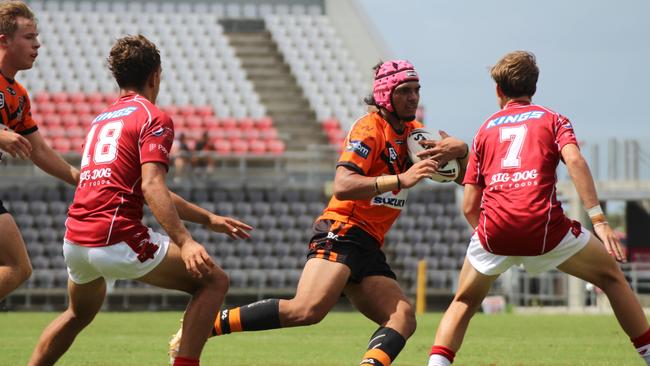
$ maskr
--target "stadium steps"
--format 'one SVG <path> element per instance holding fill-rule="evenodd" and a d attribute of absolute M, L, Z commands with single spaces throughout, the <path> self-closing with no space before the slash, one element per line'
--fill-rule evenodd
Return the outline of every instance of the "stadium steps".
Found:
<path fill-rule="evenodd" d="M 267 109 L 267 113 L 272 119 L 281 136 L 285 138 L 286 147 L 288 152 L 303 152 L 311 145 L 327 145 L 328 141 L 320 126 L 303 93 L 282 56 L 268 31 L 231 31 L 225 30 L 229 41 L 259 96 L 261 101 Z M 334 156 L 329 159 L 323 159 L 322 170 L 332 169 Z M 298 161 L 288 161 L 289 165 L 297 169 L 305 163 Z M 314 167 L 313 162 L 308 163 L 312 169 L 321 167 Z"/>

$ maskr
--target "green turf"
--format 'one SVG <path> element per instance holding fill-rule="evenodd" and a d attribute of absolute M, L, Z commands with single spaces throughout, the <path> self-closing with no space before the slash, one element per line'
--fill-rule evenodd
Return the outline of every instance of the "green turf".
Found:
<path fill-rule="evenodd" d="M 477 315 L 472 322 L 463 348 L 457 357 L 454 366 L 494 365 L 499 366 L 515 365 L 618 366 L 643 364 L 612 316 L 524 315 Z M 312 327 L 234 334 L 210 340 L 203 353 L 202 365 L 254 366 L 285 366 L 308 365 L 329 366 L 358 365 L 369 337 L 376 327 L 359 313 L 331 313 L 323 322 Z M 99 365 L 166 365 L 167 339 L 176 330 L 181 313 L 100 313 L 92 324 L 81 334 L 68 352 L 58 364 L 62 366 Z M 25 365 L 40 332 L 57 314 L 53 313 L 0 313 L 0 365 Z M 425 366 L 428 352 L 440 314 L 428 314 L 418 318 L 418 329 L 394 364 L 398 366 Z"/>

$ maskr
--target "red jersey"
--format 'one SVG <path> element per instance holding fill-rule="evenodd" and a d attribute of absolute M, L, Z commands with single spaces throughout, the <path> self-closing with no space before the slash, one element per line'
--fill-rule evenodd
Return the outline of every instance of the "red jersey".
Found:
<path fill-rule="evenodd" d="M 121 97 L 93 120 L 84 145 L 81 164 L 80 178 L 73 201 L 68 213 L 65 238 L 73 243 L 84 246 L 108 246 L 134 237 L 143 238 L 147 237 L 147 229 L 142 223 L 144 198 L 141 188 L 141 165 L 148 162 L 158 162 L 169 166 L 169 155 L 174 137 L 174 130 L 172 120 L 144 97 L 133 93 Z"/>
<path fill-rule="evenodd" d="M 572 125 L 567 118 L 541 106 L 518 102 L 510 102 L 500 111 L 490 117 L 480 128 L 473 141 L 472 151 L 463 184 L 474 184 L 483 188 L 480 217 L 477 232 L 483 247 L 488 251 L 497 255 L 526 256 L 540 255 L 553 249 L 565 237 L 573 222 L 565 216 L 556 197 L 556 170 L 561 157 L 561 149 L 568 144 L 577 144 Z"/>
<path fill-rule="evenodd" d="M 410 166 L 410 160 L 408 156 L 406 138 L 412 130 L 424 127 L 419 121 L 406 122 L 404 130 L 398 133 L 377 113 L 372 112 L 366 115 L 354 123 L 344 142 L 344 149 L 336 167 L 343 166 L 364 176 L 375 177 L 383 175 L 393 175 L 405 172 Z M 357 226 L 373 237 L 382 245 L 385 235 L 399 215 L 406 202 L 408 192 L 405 188 L 375 196 L 368 200 L 339 200 L 335 197 L 331 198 L 328 206 L 317 220 L 337 220 L 345 225 Z"/>

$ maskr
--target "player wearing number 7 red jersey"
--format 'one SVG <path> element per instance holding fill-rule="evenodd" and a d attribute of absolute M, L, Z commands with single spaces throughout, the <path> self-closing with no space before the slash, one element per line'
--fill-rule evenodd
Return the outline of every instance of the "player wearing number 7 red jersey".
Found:
<path fill-rule="evenodd" d="M 182 199 L 168 190 L 165 180 L 174 133 L 173 121 L 154 105 L 160 86 L 161 67 L 159 51 L 153 43 L 140 35 L 120 38 L 111 50 L 108 63 L 120 89 L 119 99 L 92 121 L 83 152 L 79 183 L 68 216 L 63 251 L 69 274 L 69 308 L 45 329 L 28 365 L 50 365 L 55 363 L 69 347 L 79 332 L 90 323 L 101 307 L 106 293 L 106 281 L 113 279 L 134 279 L 156 286 L 184 291 L 193 296 L 185 312 L 183 327 L 186 335 L 181 340 L 179 355 L 175 365 L 198 366 L 200 354 L 212 326 L 217 308 L 221 305 L 228 286 L 228 276 L 214 264 L 202 245 L 194 241 L 180 219 L 202 224 L 213 231 L 225 233 L 234 238 L 247 238 L 251 227 L 233 219 L 215 215 Z M 169 237 L 152 231 L 141 223 L 145 200 Z"/>
<path fill-rule="evenodd" d="M 531 103 L 539 73 L 534 56 L 530 52 L 516 51 L 506 55 L 491 69 L 501 110 L 486 120 L 475 137 L 464 181 L 465 187 L 463 207 L 467 220 L 476 230 L 470 241 L 465 261 L 460 273 L 458 289 L 452 302 L 440 322 L 427 366 L 449 366 L 460 347 L 470 320 L 498 276 L 512 266 L 521 264 L 532 274 L 555 268 L 594 284 L 603 290 L 608 297 L 620 325 L 630 338 L 643 359 L 650 365 L 650 332 L 648 323 L 638 301 L 625 279 L 615 260 L 624 261 L 620 243 L 609 226 L 600 206 L 590 171 L 578 148 L 572 125 L 568 119 L 546 108 Z M 555 193 L 556 169 L 560 161 L 564 162 L 592 221 L 597 238 L 564 215 Z"/>

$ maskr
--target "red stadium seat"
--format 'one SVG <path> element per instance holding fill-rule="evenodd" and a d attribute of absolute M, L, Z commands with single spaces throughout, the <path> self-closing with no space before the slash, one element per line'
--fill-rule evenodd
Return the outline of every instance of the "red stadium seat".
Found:
<path fill-rule="evenodd" d="M 188 106 L 183 106 L 179 108 L 179 113 L 183 115 L 184 116 L 191 116 L 195 114 L 195 107 L 191 105 L 186 105 Z"/>
<path fill-rule="evenodd" d="M 223 118 L 225 119 L 221 119 L 221 125 L 226 129 L 231 129 L 238 128 L 238 126 L 237 121 L 233 118 Z"/>
<path fill-rule="evenodd" d="M 42 116 L 47 116 L 51 114 L 55 114 L 56 112 L 56 106 L 54 103 L 47 101 L 43 101 L 43 102 L 39 104 L 36 108 L 39 114 L 44 115 Z"/>
<path fill-rule="evenodd" d="M 79 117 L 80 125 L 84 127 L 85 128 L 89 128 L 90 125 L 97 115 L 93 113 L 90 112 L 85 114 L 80 114 Z"/>
<path fill-rule="evenodd" d="M 279 138 L 278 135 L 277 129 L 273 128 L 271 128 L 264 130 L 260 130 L 260 138 L 267 140 L 274 140 Z"/>
<path fill-rule="evenodd" d="M 72 147 L 72 142 L 69 138 L 63 137 L 57 137 L 52 140 L 52 145 L 53 149 L 59 152 L 65 153 L 70 151 Z"/>
<path fill-rule="evenodd" d="M 257 119 L 255 122 L 257 128 L 263 130 L 269 129 L 273 127 L 273 122 L 271 118 L 269 117 L 264 117 Z"/>
<path fill-rule="evenodd" d="M 98 103 L 104 103 L 104 95 L 100 93 L 96 92 L 97 93 L 91 93 L 87 95 L 87 102 L 91 104 Z"/>
<path fill-rule="evenodd" d="M 67 134 L 66 132 L 67 137 L 74 138 L 82 138 L 86 136 L 86 131 L 83 129 L 79 127 L 73 127 L 75 128 L 66 129 Z"/>
<path fill-rule="evenodd" d="M 79 104 L 85 104 L 87 101 L 87 95 L 84 93 L 76 92 L 78 93 L 73 93 L 69 95 L 69 98 L 70 102 L 76 105 Z"/>
<path fill-rule="evenodd" d="M 58 92 L 51 94 L 51 101 L 57 104 L 62 103 L 68 103 L 68 94 L 64 92 Z"/>
<path fill-rule="evenodd" d="M 249 152 L 252 154 L 256 154 L 261 155 L 267 152 L 267 144 L 265 141 L 257 139 L 251 139 L 249 143 Z"/>
<path fill-rule="evenodd" d="M 91 110 L 93 114 L 97 115 L 101 113 L 107 106 L 107 104 L 103 102 L 95 102 L 91 104 Z"/>
<path fill-rule="evenodd" d="M 56 114 L 49 114 L 47 115 L 43 115 L 42 120 L 43 121 L 35 121 L 38 123 L 40 122 L 47 128 L 51 127 L 49 126 L 56 127 L 62 127 L 63 125 L 62 117 Z"/>
<path fill-rule="evenodd" d="M 224 132 L 228 139 L 240 139 L 244 137 L 244 135 L 240 129 L 234 128 L 223 128 Z"/>
<path fill-rule="evenodd" d="M 56 109 L 57 113 L 64 117 L 68 115 L 73 113 L 73 105 L 67 102 L 62 102 L 57 104 L 56 105 Z"/>
<path fill-rule="evenodd" d="M 226 140 L 215 140 L 214 145 L 214 149 L 218 154 L 225 155 L 229 155 L 232 151 L 232 147 L 230 141 Z"/>
<path fill-rule="evenodd" d="M 235 154 L 239 155 L 248 153 L 249 148 L 249 144 L 246 140 L 238 139 L 234 139 L 231 144 L 232 148 L 232 153 Z"/>
<path fill-rule="evenodd" d="M 238 123 L 239 127 L 240 128 L 244 130 L 249 130 L 255 128 L 255 124 L 253 119 L 249 118 L 241 118 L 243 119 L 239 119 Z"/>
<path fill-rule="evenodd" d="M 169 115 L 172 118 L 174 126 L 177 129 L 183 129 L 187 128 L 187 121 L 185 117 L 185 116 L 178 114 L 174 116 Z"/>
<path fill-rule="evenodd" d="M 191 115 L 186 117 L 186 121 L 185 121 L 188 128 L 201 130 L 204 128 L 203 123 L 203 119 L 200 117 L 195 115 Z"/>
<path fill-rule="evenodd" d="M 323 121 L 322 125 L 323 125 L 324 130 L 328 131 L 336 129 L 340 129 L 340 124 L 338 120 L 333 118 L 331 118 Z"/>
<path fill-rule="evenodd" d="M 84 102 L 73 103 L 74 111 L 78 115 L 91 113 L 92 109 L 91 104 Z"/>
<path fill-rule="evenodd" d="M 195 113 L 200 116 L 206 117 L 207 116 L 214 116 L 214 111 L 212 107 L 210 106 L 197 106 L 195 110 Z"/>
<path fill-rule="evenodd" d="M 179 114 L 179 110 L 177 106 L 173 105 L 170 105 L 165 107 L 164 106 L 163 110 L 165 113 L 173 119 Z"/>
<path fill-rule="evenodd" d="M 51 139 L 61 138 L 65 136 L 67 132 L 65 128 L 57 126 L 48 127 L 49 128 L 45 128 L 41 130 L 41 133 Z"/>
<path fill-rule="evenodd" d="M 212 115 L 208 115 L 210 116 L 203 116 L 203 124 L 206 128 L 221 127 L 221 124 L 219 119 Z"/>
<path fill-rule="evenodd" d="M 267 143 L 267 151 L 275 155 L 279 155 L 283 154 L 285 150 L 285 143 L 279 140 L 272 140 Z"/>
<path fill-rule="evenodd" d="M 114 103 L 117 99 L 119 95 L 120 94 L 112 93 L 108 93 L 103 95 L 103 102 L 107 105 Z"/>
<path fill-rule="evenodd" d="M 243 130 L 242 133 L 248 140 L 254 140 L 263 139 L 261 135 L 261 132 L 255 129 L 251 129 L 249 130 Z"/>
<path fill-rule="evenodd" d="M 223 130 L 219 128 L 214 128 L 216 129 L 212 129 L 208 130 L 208 137 L 211 139 L 222 140 L 226 138 L 226 134 Z"/>
<path fill-rule="evenodd" d="M 76 128 L 80 126 L 81 125 L 79 116 L 75 114 L 68 114 L 66 115 L 62 115 L 61 118 L 62 118 L 61 123 L 67 128 Z"/>
<path fill-rule="evenodd" d="M 77 137 L 72 139 L 71 150 L 69 151 L 74 152 L 81 154 L 83 151 L 83 147 L 85 142 L 86 136 L 87 135 L 83 134 L 82 137 Z"/>
<path fill-rule="evenodd" d="M 48 103 L 50 102 L 51 94 L 45 91 L 43 91 L 38 93 L 37 93 L 34 98 L 34 104 Z"/>

